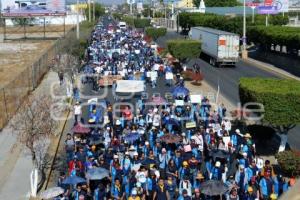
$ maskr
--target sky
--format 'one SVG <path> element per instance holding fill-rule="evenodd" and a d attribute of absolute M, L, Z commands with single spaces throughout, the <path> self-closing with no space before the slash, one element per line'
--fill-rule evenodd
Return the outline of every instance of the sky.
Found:
<path fill-rule="evenodd" d="M 111 5 L 112 4 L 121 4 L 125 2 L 125 0 L 94 0 L 97 2 Z M 4 8 L 8 6 L 9 5 L 14 5 L 15 0 L 0 0 L 2 5 L 2 8 Z M 66 3 L 76 3 L 77 0 L 66 0 Z M 84 1 L 86 0 L 79 0 L 79 2 L 84 2 L 84 3 L 89 0 Z M 29 1 L 31 0 L 27 0 Z M 40 0 L 36 0 L 38 1 Z"/>
<path fill-rule="evenodd" d="M 111 4 L 109 5 L 114 4 L 120 4 L 125 3 L 125 0 L 97 0 L 95 1 L 103 4 Z M 76 3 L 76 0 L 66 0 L 67 3 Z M 84 1 L 86 0 L 79 0 L 79 2 L 85 2 L 89 0 Z"/>

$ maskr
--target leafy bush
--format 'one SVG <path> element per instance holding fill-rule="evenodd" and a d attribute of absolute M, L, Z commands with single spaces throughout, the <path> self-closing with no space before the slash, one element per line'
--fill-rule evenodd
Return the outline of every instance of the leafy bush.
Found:
<path fill-rule="evenodd" d="M 34 22 L 34 18 L 13 18 L 12 21 L 14 25 L 29 25 L 33 23 Z"/>
<path fill-rule="evenodd" d="M 120 13 L 113 13 L 112 15 L 115 20 L 121 20 L 123 15 Z"/>
<path fill-rule="evenodd" d="M 134 18 L 129 16 L 123 16 L 122 19 L 122 21 L 127 22 L 125 23 L 129 26 L 132 26 L 133 28 L 134 24 Z"/>
<path fill-rule="evenodd" d="M 269 26 L 268 27 L 262 26 L 255 26 L 253 27 L 248 27 L 247 34 L 248 40 L 252 42 L 257 45 L 259 45 L 265 49 L 263 50 L 270 50 L 272 45 L 286 46 L 288 51 L 288 53 L 292 53 L 300 49 L 300 28 L 296 27 Z"/>
<path fill-rule="evenodd" d="M 200 41 L 196 40 L 190 40 L 178 39 L 176 40 L 171 40 L 167 41 L 167 44 L 168 50 L 172 56 L 173 56 L 182 62 L 186 61 L 188 59 L 198 58 L 200 56 L 201 50 L 201 45 Z"/>
<path fill-rule="evenodd" d="M 239 92 L 240 100 L 243 105 L 248 102 L 252 102 L 259 103 L 264 105 L 264 114 L 263 121 L 266 121 L 270 123 L 274 126 L 288 126 L 291 124 L 300 124 L 300 82 L 296 80 L 288 79 L 257 78 L 241 78 L 239 85 Z"/>
<path fill-rule="evenodd" d="M 213 28 L 225 31 L 233 32 L 236 33 L 241 34 L 242 32 L 243 17 L 241 16 L 232 17 L 228 16 L 224 16 L 213 14 L 191 13 L 184 12 L 179 14 L 179 24 L 184 30 L 196 26 L 201 26 Z M 288 22 L 288 18 L 287 16 L 277 15 L 272 15 L 269 20 L 269 24 L 272 25 L 286 25 Z M 248 16 L 247 19 L 247 24 L 249 24 L 252 26 L 261 25 L 265 25 L 265 16 L 261 15 L 255 15 L 255 20 L 253 24 L 252 21 L 252 16 Z"/>
<path fill-rule="evenodd" d="M 95 5 L 95 16 L 96 20 L 100 17 L 104 15 L 105 13 L 105 9 L 101 4 L 97 3 Z M 90 17 L 89 16 L 89 8 L 87 7 L 84 12 L 85 12 L 86 18 Z M 94 6 L 91 4 L 91 9 L 93 9 L 92 7 Z M 91 15 L 93 14 L 91 10 Z M 91 17 L 92 19 L 92 16 Z"/>
<path fill-rule="evenodd" d="M 85 54 L 85 49 L 87 48 L 88 44 L 86 39 L 78 39 L 80 40 L 75 40 L 73 44 L 72 43 L 73 49 L 72 47 L 71 53 L 73 56 L 78 57 L 81 59 L 83 59 Z"/>
<path fill-rule="evenodd" d="M 281 169 L 285 173 L 292 176 L 299 175 L 300 175 L 300 157 L 296 152 L 292 151 L 284 151 L 275 155 L 275 159 L 276 158 Z"/>
<path fill-rule="evenodd" d="M 156 40 L 160 37 L 165 36 L 167 32 L 167 29 L 165 28 L 150 28 L 150 27 L 145 30 L 147 31 L 145 31 L 147 36 L 149 36 L 155 40 Z"/>
<path fill-rule="evenodd" d="M 209 7 L 232 7 L 241 5 L 241 3 L 239 1 L 235 0 L 221 0 L 223 1 L 217 0 L 206 0 L 205 3 L 206 6 Z"/>
<path fill-rule="evenodd" d="M 150 26 L 150 19 L 143 19 L 138 18 L 134 19 L 134 24 L 135 28 L 145 28 Z"/>

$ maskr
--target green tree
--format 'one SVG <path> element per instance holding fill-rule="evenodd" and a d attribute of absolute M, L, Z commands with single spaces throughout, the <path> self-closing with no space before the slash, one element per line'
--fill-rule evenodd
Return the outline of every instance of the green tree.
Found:
<path fill-rule="evenodd" d="M 12 21 L 14 25 L 21 25 L 21 26 L 25 25 L 29 25 L 33 23 L 34 19 L 35 18 L 13 18 Z"/>
<path fill-rule="evenodd" d="M 105 9 L 101 4 L 97 3 L 95 3 L 95 16 L 96 20 L 100 17 L 104 15 L 105 13 Z M 87 19 L 89 16 L 89 9 L 88 6 L 85 10 L 85 13 Z M 91 3 L 91 13 L 93 16 L 93 6 Z"/>
<path fill-rule="evenodd" d="M 267 123 L 277 131 L 280 135 L 281 139 L 281 143 L 279 148 L 279 152 L 285 150 L 287 139 L 287 135 L 289 130 L 293 128 L 298 124 L 300 124 L 300 82 L 296 80 L 292 80 L 288 79 L 284 80 L 280 79 L 262 78 L 241 78 L 239 85 L 239 92 L 240 100 L 243 105 L 250 102 L 259 103 L 264 106 L 264 111 L 261 116 L 263 123 Z M 257 109 L 257 106 L 253 107 Z"/>
<path fill-rule="evenodd" d="M 150 26 L 150 19 L 145 19 L 145 18 L 143 19 L 137 18 L 135 19 L 134 20 L 134 24 L 135 28 L 143 28 L 143 29 Z"/>
<path fill-rule="evenodd" d="M 165 36 L 167 32 L 167 29 L 165 28 L 154 28 L 150 27 L 148 28 L 147 28 L 145 32 L 146 32 L 146 35 L 151 37 L 155 41 L 160 37 Z"/>
<path fill-rule="evenodd" d="M 185 62 L 189 59 L 197 58 L 200 56 L 201 50 L 201 45 L 200 41 L 196 40 L 190 40 L 179 39 L 175 40 L 171 40 L 167 41 L 167 44 L 168 50 L 172 56 L 173 56 L 178 59 L 181 63 Z"/>
<path fill-rule="evenodd" d="M 242 4 L 236 0 L 221 0 L 223 1 L 217 0 L 206 0 L 205 3 L 206 7 L 229 7 L 238 6 Z"/>
<path fill-rule="evenodd" d="M 200 0 L 193 0 L 193 3 L 195 7 L 199 8 L 200 4 Z"/>
<path fill-rule="evenodd" d="M 299 153 L 292 151 L 283 151 L 285 152 L 281 152 L 275 155 L 275 159 L 276 158 L 281 169 L 282 170 L 288 175 L 291 176 L 300 175 L 300 157 Z"/>
<path fill-rule="evenodd" d="M 123 15 L 122 20 L 128 24 L 126 25 L 132 26 L 133 28 L 134 24 L 134 18 L 130 16 L 124 16 Z"/>

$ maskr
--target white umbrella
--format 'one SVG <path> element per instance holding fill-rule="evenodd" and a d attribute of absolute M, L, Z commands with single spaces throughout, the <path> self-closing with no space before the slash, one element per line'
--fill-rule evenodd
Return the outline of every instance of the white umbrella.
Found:
<path fill-rule="evenodd" d="M 40 198 L 45 199 L 50 199 L 58 196 L 64 193 L 64 189 L 60 187 L 52 187 L 54 188 L 50 188 L 44 191 L 40 194 Z"/>

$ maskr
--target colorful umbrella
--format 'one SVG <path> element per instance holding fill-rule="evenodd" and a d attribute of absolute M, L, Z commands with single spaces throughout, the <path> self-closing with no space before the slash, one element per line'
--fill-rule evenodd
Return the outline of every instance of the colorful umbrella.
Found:
<path fill-rule="evenodd" d="M 73 132 L 75 133 L 82 134 L 86 134 L 90 132 L 90 129 L 85 127 L 80 124 L 82 123 L 77 123 L 72 129 Z"/>
<path fill-rule="evenodd" d="M 186 87 L 182 86 L 177 86 L 173 88 L 172 88 L 171 92 L 174 97 L 183 96 L 187 96 L 189 93 L 189 91 Z"/>
<path fill-rule="evenodd" d="M 64 193 L 64 189 L 60 187 L 52 187 L 54 188 L 50 188 L 40 193 L 42 194 L 39 195 L 41 199 L 50 199 L 58 196 Z"/>
<path fill-rule="evenodd" d="M 168 144 L 176 144 L 182 141 L 182 138 L 178 135 L 168 134 L 166 134 L 162 136 L 159 138 L 159 140 Z"/>
<path fill-rule="evenodd" d="M 73 177 L 72 175 L 68 177 L 63 181 L 63 184 L 74 185 L 78 184 L 79 183 L 83 183 L 87 181 L 85 179 L 75 175 Z"/>
<path fill-rule="evenodd" d="M 104 178 L 109 177 L 109 171 L 106 169 L 100 167 L 98 168 L 93 168 L 88 170 L 86 175 L 86 179 L 87 178 L 90 180 L 100 180 Z"/>
<path fill-rule="evenodd" d="M 179 123 L 176 119 L 172 118 L 167 118 L 165 122 L 166 125 L 172 125 L 179 126 Z"/>
<path fill-rule="evenodd" d="M 167 103 L 167 102 L 163 97 L 157 96 L 159 97 L 153 97 L 151 101 L 149 101 L 149 103 L 157 105 L 162 105 Z"/>
<path fill-rule="evenodd" d="M 124 140 L 125 140 L 132 143 L 133 142 L 139 139 L 140 135 L 137 133 L 131 133 L 127 134 L 124 138 Z"/>

